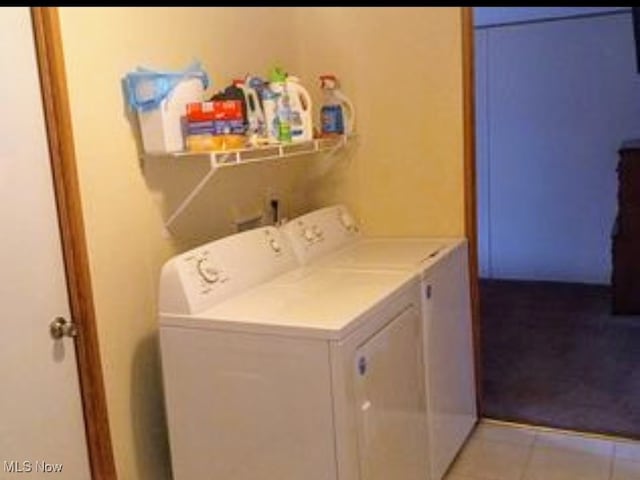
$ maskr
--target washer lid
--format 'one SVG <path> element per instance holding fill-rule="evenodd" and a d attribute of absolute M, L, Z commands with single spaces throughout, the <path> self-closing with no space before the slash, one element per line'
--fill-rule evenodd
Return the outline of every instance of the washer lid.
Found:
<path fill-rule="evenodd" d="M 209 329 L 226 329 L 241 331 L 327 338 L 340 338 L 356 329 L 366 318 L 366 314 L 397 292 L 417 281 L 417 275 L 408 271 L 386 272 L 347 271 L 330 269 L 321 269 L 302 277 L 295 283 L 282 283 L 275 279 L 224 301 L 196 315 L 186 316 L 162 315 L 160 321 L 163 326 L 167 325 Z"/>

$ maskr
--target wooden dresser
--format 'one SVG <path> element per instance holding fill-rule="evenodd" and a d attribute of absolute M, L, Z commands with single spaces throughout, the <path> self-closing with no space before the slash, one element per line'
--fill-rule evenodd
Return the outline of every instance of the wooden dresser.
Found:
<path fill-rule="evenodd" d="M 640 139 L 624 142 L 619 151 L 620 159 L 618 165 L 618 211 L 612 237 L 612 288 L 613 304 L 612 309 L 614 314 L 640 314 Z"/>

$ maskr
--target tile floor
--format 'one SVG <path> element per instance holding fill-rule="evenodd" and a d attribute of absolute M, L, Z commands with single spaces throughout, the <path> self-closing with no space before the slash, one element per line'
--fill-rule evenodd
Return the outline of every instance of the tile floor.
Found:
<path fill-rule="evenodd" d="M 516 426 L 483 420 L 475 429 L 447 475 L 445 480 L 640 480 L 640 442 L 609 439 L 543 429 Z"/>

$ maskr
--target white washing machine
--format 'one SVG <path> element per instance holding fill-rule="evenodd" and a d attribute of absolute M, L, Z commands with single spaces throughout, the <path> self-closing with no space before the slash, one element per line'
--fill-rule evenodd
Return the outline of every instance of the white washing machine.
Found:
<path fill-rule="evenodd" d="M 403 271 L 416 272 L 421 280 L 421 287 L 424 341 L 425 378 L 428 418 L 430 480 L 438 480 L 442 478 L 477 421 L 468 265 L 467 241 L 459 238 L 367 238 L 360 235 L 355 221 L 344 206 L 338 205 L 317 210 L 292 220 L 282 227 L 299 260 L 309 270 L 333 269 L 364 272 Z"/>
<path fill-rule="evenodd" d="M 174 480 L 215 479 L 254 480 L 425 480 L 428 476 L 426 413 L 422 348 L 421 292 L 418 276 L 411 271 L 344 271 L 336 269 L 296 269 L 297 258 L 278 229 L 266 227 L 227 237 L 176 256 L 164 265 L 160 279 L 159 315 L 163 378 Z"/>

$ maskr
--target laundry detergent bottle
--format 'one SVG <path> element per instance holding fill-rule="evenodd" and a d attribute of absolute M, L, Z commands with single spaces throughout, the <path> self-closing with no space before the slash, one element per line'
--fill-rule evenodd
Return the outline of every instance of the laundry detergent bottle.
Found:
<path fill-rule="evenodd" d="M 349 134 L 354 133 L 355 123 L 355 109 L 352 103 L 339 89 L 338 81 L 336 76 L 331 74 L 319 76 L 323 93 L 323 101 L 320 113 L 321 119 L 321 132 L 322 136 L 327 136 Z"/>
<path fill-rule="evenodd" d="M 312 101 L 309 93 L 300 83 L 297 77 L 289 75 L 286 82 L 287 90 L 290 99 L 291 109 L 291 134 L 293 142 L 307 141 L 312 140 L 313 135 L 312 116 Z"/>
<path fill-rule="evenodd" d="M 247 76 L 244 81 L 237 81 L 244 94 L 246 106 L 247 120 L 247 132 L 251 144 L 255 146 L 260 144 L 262 139 L 267 136 L 265 122 L 265 118 L 262 101 L 259 92 L 264 86 L 264 82 L 258 77 Z"/>
<path fill-rule="evenodd" d="M 270 73 L 270 78 L 269 89 L 278 96 L 278 115 L 281 127 L 285 127 L 280 141 L 287 142 L 301 142 L 313 139 L 312 114 L 312 101 L 308 92 L 301 84 L 297 77 L 289 75 L 280 68 L 276 66 Z"/>
<path fill-rule="evenodd" d="M 274 127 L 274 133 L 280 143 L 290 143 L 293 139 L 291 132 L 291 98 L 289 94 L 287 82 L 287 73 L 283 71 L 280 67 L 274 67 L 269 74 L 269 94 L 263 98 L 263 103 L 265 110 L 265 117 L 268 109 L 270 114 L 268 120 L 271 120 L 270 130 Z M 273 108 L 270 104 L 270 100 L 274 101 Z M 272 134 L 268 135 L 271 141 Z M 272 121 L 271 114 L 275 117 Z"/>
<path fill-rule="evenodd" d="M 262 101 L 265 123 L 265 133 L 266 143 L 273 144 L 279 143 L 279 129 L 278 106 L 279 98 L 281 94 L 274 92 L 270 85 L 260 91 Z"/>

